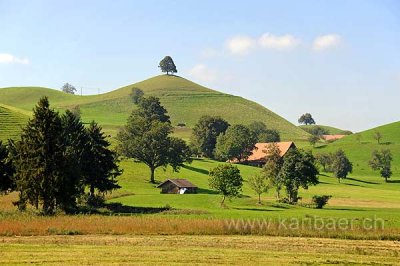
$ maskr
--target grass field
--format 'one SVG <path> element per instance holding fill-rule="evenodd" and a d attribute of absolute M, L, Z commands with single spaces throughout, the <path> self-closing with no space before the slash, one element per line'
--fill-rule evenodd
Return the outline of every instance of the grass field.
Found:
<path fill-rule="evenodd" d="M 0 104 L 0 140 L 5 141 L 10 138 L 13 139 L 17 138 L 20 134 L 21 129 L 26 123 L 28 119 L 28 113 L 22 110 L 17 109 L 17 108 Z"/>
<path fill-rule="evenodd" d="M 196 265 L 215 265 L 219 264 L 230 265 L 321 265 L 399 265 L 400 243 L 389 241 L 366 241 L 299 238 L 247 236 L 110 236 L 51 236 L 49 237 L 36 237 L 0 238 L 0 264 L 5 265 L 28 264 L 53 265 L 57 264 L 74 265 L 102 265 L 106 264 L 121 265 L 156 265 L 160 264 L 179 265 L 183 264 Z"/>
<path fill-rule="evenodd" d="M 159 97 L 170 114 L 173 125 L 184 122 L 190 129 L 202 115 L 219 115 L 232 124 L 239 123 L 248 124 L 254 121 L 263 121 L 270 127 L 280 131 L 283 139 L 306 139 L 308 134 L 283 118 L 257 103 L 239 97 L 218 92 L 207 88 L 180 77 L 161 75 L 104 94 L 87 96 L 71 95 L 47 88 L 30 87 L 8 88 L 0 89 L 0 103 L 16 107 L 30 112 L 41 96 L 48 96 L 52 106 L 61 111 L 76 105 L 80 106 L 83 119 L 87 122 L 94 120 L 103 126 L 108 132 L 114 136 L 116 132 L 116 127 L 124 125 L 134 105 L 130 101 L 129 95 L 133 86 L 142 89 L 146 95 L 153 95 Z M 191 131 L 185 131 L 183 137 L 187 138 Z"/>

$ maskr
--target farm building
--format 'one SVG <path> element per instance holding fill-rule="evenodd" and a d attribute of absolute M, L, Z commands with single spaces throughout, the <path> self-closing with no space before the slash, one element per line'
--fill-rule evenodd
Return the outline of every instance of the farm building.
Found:
<path fill-rule="evenodd" d="M 266 156 L 265 150 L 267 149 L 268 145 L 275 144 L 276 144 L 280 151 L 280 156 L 282 157 L 291 149 L 296 149 L 296 145 L 292 142 L 278 142 L 274 143 L 256 143 L 255 147 L 256 147 L 246 161 L 247 164 L 252 165 L 261 166 L 265 164 Z"/>
<path fill-rule="evenodd" d="M 185 179 L 169 179 L 157 186 L 157 188 L 161 188 L 161 193 L 166 194 L 190 194 L 197 193 L 197 186 Z"/>

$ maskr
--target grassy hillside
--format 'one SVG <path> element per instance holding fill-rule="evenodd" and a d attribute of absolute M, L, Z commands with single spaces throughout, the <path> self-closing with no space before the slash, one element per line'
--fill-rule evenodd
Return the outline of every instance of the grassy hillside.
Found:
<path fill-rule="evenodd" d="M 390 149 L 393 155 L 392 170 L 395 174 L 400 175 L 400 121 L 385 125 L 345 137 L 331 144 L 314 149 L 316 153 L 332 152 L 340 148 L 344 150 L 352 162 L 353 162 L 354 174 L 358 174 L 374 176 L 379 176 L 377 172 L 371 170 L 368 163 L 371 158 L 371 154 L 373 150 Z M 380 145 L 374 138 L 374 133 L 378 131 L 383 135 Z M 360 136 L 360 140 L 356 139 L 358 134 Z"/>
<path fill-rule="evenodd" d="M 70 95 L 54 90 L 45 88 L 29 87 L 6 88 L 0 89 L 0 103 L 17 107 L 27 111 L 32 109 L 40 97 L 48 96 L 52 105 L 61 111 L 78 104 L 81 109 L 83 119 L 88 122 L 94 120 L 98 122 L 113 135 L 116 131 L 117 127 L 123 125 L 134 107 L 130 101 L 129 96 L 133 87 L 141 88 L 147 95 L 153 95 L 159 97 L 169 112 L 174 126 L 178 123 L 185 123 L 188 127 L 192 127 L 202 115 L 219 115 L 232 124 L 239 123 L 248 124 L 254 121 L 263 121 L 270 127 L 280 131 L 283 139 L 305 139 L 308 134 L 281 117 L 264 107 L 256 103 L 243 98 L 218 92 L 207 88 L 180 77 L 161 75 L 104 94 L 87 96 Z M 189 136 L 190 130 L 180 132 L 184 138 Z"/>
<path fill-rule="evenodd" d="M 6 141 L 9 138 L 13 139 L 19 136 L 22 126 L 24 126 L 29 117 L 29 113 L 10 106 L 0 104 L 0 140 Z"/>
<path fill-rule="evenodd" d="M 344 130 L 337 128 L 329 126 L 321 125 L 300 125 L 302 126 L 298 126 L 302 129 L 311 129 L 318 126 L 326 130 L 331 135 L 348 135 L 349 133 L 349 131 L 348 130 Z"/>

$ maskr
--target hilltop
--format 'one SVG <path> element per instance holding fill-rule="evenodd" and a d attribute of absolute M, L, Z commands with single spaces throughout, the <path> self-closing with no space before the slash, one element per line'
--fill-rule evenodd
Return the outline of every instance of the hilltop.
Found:
<path fill-rule="evenodd" d="M 269 127 L 280 131 L 282 138 L 288 140 L 305 139 L 308 134 L 275 113 L 259 104 L 244 98 L 223 93 L 205 87 L 178 76 L 160 75 L 110 92 L 98 95 L 83 96 L 67 94 L 53 89 L 37 87 L 17 87 L 0 89 L 0 103 L 16 107 L 30 112 L 41 96 L 48 96 L 53 107 L 61 111 L 79 104 L 82 113 L 82 117 L 85 122 L 95 120 L 113 135 L 116 128 L 125 124 L 127 118 L 134 107 L 130 100 L 129 95 L 134 87 L 139 88 L 144 91 L 146 95 L 151 95 L 159 97 L 162 103 L 168 110 L 173 124 L 185 123 L 187 128 L 192 128 L 201 115 L 217 115 L 222 117 L 232 124 L 240 123 L 248 124 L 254 121 L 262 121 Z M 187 136 L 191 130 L 186 130 L 183 134 Z"/>

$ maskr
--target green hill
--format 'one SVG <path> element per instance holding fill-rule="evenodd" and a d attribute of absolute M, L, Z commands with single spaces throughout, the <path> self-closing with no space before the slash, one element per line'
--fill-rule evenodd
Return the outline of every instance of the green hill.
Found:
<path fill-rule="evenodd" d="M 0 103 L 7 104 L 30 112 L 41 96 L 48 96 L 52 105 L 57 109 L 62 110 L 76 105 L 80 106 L 83 119 L 88 122 L 94 119 L 113 135 L 117 127 L 123 125 L 134 107 L 130 100 L 129 95 L 133 87 L 141 88 L 147 95 L 153 95 L 159 97 L 169 112 L 173 124 L 185 123 L 187 127 L 192 127 L 202 115 L 218 115 L 226 119 L 231 124 L 239 123 L 248 124 L 254 121 L 263 121 L 270 127 L 280 131 L 283 139 L 305 139 L 308 134 L 273 112 L 258 104 L 240 97 L 222 93 L 199 85 L 181 77 L 175 76 L 160 75 L 104 94 L 87 96 L 72 95 L 46 88 L 30 87 L 0 88 Z M 189 135 L 191 130 L 186 130 L 183 135 Z"/>
<path fill-rule="evenodd" d="M 368 164 L 368 163 L 371 158 L 371 154 L 373 150 L 390 149 L 393 155 L 392 170 L 395 175 L 400 175 L 400 121 L 368 130 L 355 134 L 349 135 L 326 146 L 316 148 L 314 153 L 318 153 L 334 151 L 340 148 L 344 150 L 353 164 L 354 174 L 373 175 L 380 175 L 376 172 L 372 171 Z M 379 131 L 383 137 L 379 145 L 374 138 L 374 133 Z M 357 136 L 360 136 L 359 141 Z"/>
<path fill-rule="evenodd" d="M 301 125 L 300 128 L 306 131 L 309 129 L 311 129 L 318 126 L 324 129 L 329 133 L 327 134 L 334 135 L 350 135 L 352 131 L 344 130 L 337 128 L 329 126 L 321 125 Z"/>
<path fill-rule="evenodd" d="M 0 140 L 4 141 L 10 138 L 13 139 L 19 136 L 21 129 L 25 124 L 28 119 L 28 114 L 25 112 L 16 108 L 5 105 L 0 104 Z"/>

